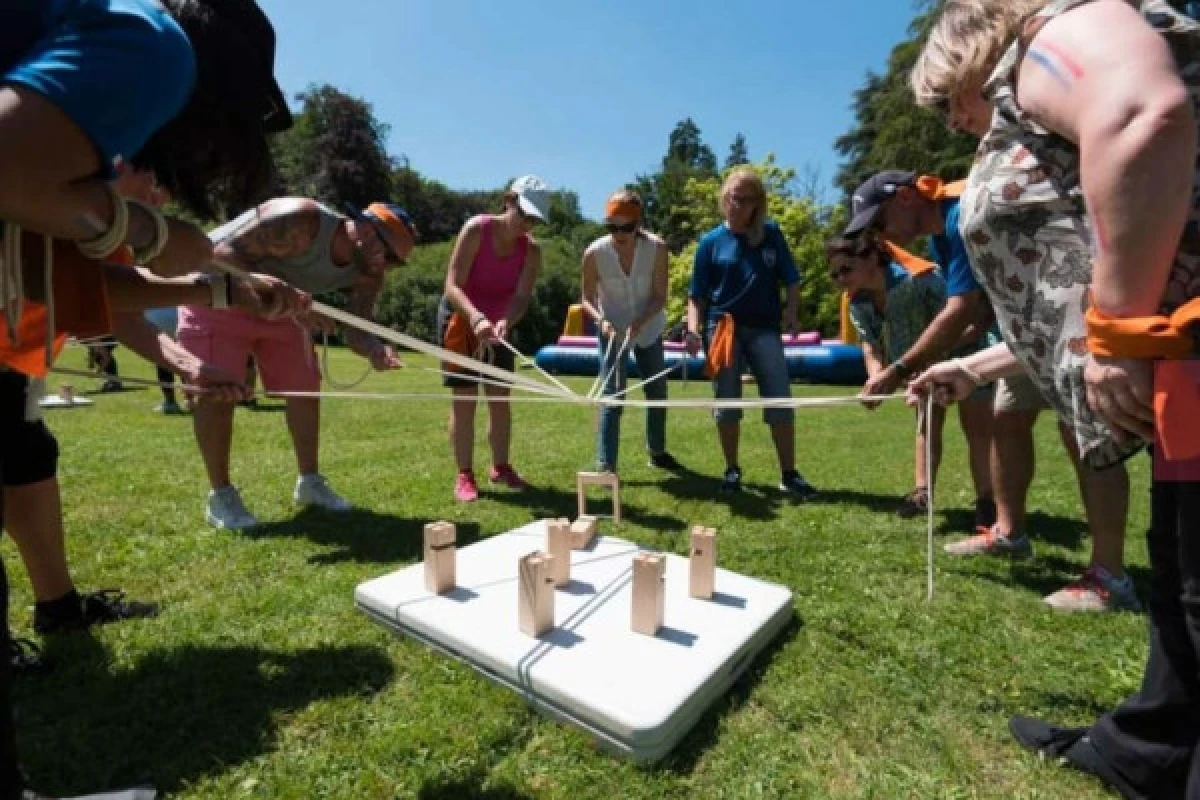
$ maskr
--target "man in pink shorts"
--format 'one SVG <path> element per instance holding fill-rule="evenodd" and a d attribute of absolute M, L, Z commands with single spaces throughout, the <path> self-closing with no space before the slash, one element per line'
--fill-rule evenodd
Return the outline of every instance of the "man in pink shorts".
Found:
<path fill-rule="evenodd" d="M 310 199 L 289 197 L 271 200 L 209 233 L 218 258 L 246 270 L 272 275 L 315 295 L 342 289 L 350 290 L 349 311 L 370 318 L 387 270 L 403 263 L 414 245 L 416 233 L 408 214 L 397 206 L 377 202 L 361 212 L 351 210 L 347 218 Z M 253 353 L 266 392 L 318 392 L 321 379 L 308 325 L 295 319 L 267 321 L 234 309 L 185 307 L 180 309 L 179 342 L 195 356 L 229 374 L 240 375 Z M 230 477 L 230 455 L 233 427 L 233 403 L 200 403 L 194 416 L 194 429 L 211 485 L 206 505 L 206 520 L 215 527 L 241 531 L 259 523 L 248 510 Z M 332 490 L 318 469 L 320 403 L 316 397 L 287 397 L 286 416 L 299 472 L 293 495 L 295 503 L 344 512 L 352 506 Z M 354 330 L 346 332 L 347 345 L 381 371 L 401 365 L 394 350 L 370 335 Z"/>

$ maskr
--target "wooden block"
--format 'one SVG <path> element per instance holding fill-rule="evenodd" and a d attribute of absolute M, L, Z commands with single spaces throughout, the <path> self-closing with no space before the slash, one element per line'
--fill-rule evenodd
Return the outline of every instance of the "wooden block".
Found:
<path fill-rule="evenodd" d="M 570 580 L 572 534 L 569 521 L 564 518 L 546 520 L 547 530 L 547 543 L 546 552 L 553 557 L 553 580 L 554 586 L 560 588 L 566 586 Z"/>
<path fill-rule="evenodd" d="M 582 515 L 570 527 L 571 545 L 572 549 L 585 549 L 590 545 L 596 534 L 598 525 L 598 520 L 595 516 Z"/>
<path fill-rule="evenodd" d="M 539 637 L 554 626 L 553 556 L 537 551 L 520 559 L 518 570 L 518 620 L 520 630 L 528 636 Z"/>
<path fill-rule="evenodd" d="M 586 490 L 588 486 L 604 486 L 610 488 L 612 492 L 613 512 L 612 516 L 614 523 L 619 524 L 621 520 L 620 489 L 620 479 L 615 473 L 607 472 L 578 472 L 577 477 L 578 516 L 582 517 L 587 514 L 586 505 Z"/>
<path fill-rule="evenodd" d="M 452 523 L 440 521 L 424 525 L 424 544 L 423 551 L 425 586 L 431 593 L 442 594 L 456 587 L 456 528 Z"/>
<path fill-rule="evenodd" d="M 716 557 L 716 529 L 697 525 L 692 528 L 689 571 L 689 595 L 694 598 L 711 599 L 714 592 Z"/>
<path fill-rule="evenodd" d="M 633 632 L 654 636 L 663 623 L 665 606 L 665 578 L 666 558 L 660 554 L 640 553 L 633 558 L 631 621 Z"/>

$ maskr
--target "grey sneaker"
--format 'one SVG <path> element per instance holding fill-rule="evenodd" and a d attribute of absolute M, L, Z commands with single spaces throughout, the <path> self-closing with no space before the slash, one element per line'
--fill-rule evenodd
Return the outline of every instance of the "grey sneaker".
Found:
<path fill-rule="evenodd" d="M 957 556 L 970 556 L 981 555 L 1004 556 L 1017 560 L 1023 560 L 1031 558 L 1033 554 L 1032 544 L 1026 534 L 1002 534 L 994 527 L 990 529 L 979 529 L 975 535 L 944 545 L 944 552 Z"/>
<path fill-rule="evenodd" d="M 248 510 L 245 506 L 236 487 L 231 485 L 210 491 L 206 505 L 206 519 L 209 524 L 217 528 L 238 531 L 258 526 L 259 522 Z"/>
<path fill-rule="evenodd" d="M 1136 595 L 1132 579 L 1126 574 L 1119 578 L 1112 576 L 1108 571 L 1098 567 L 1089 567 L 1079 580 L 1044 598 L 1045 603 L 1056 610 L 1072 612 L 1129 611 L 1139 611 L 1142 607 Z"/>
<path fill-rule="evenodd" d="M 323 475 L 315 474 L 298 477 L 293 497 L 295 503 L 304 506 L 316 506 L 330 511 L 341 512 L 350 511 L 353 505 L 337 494 L 329 487 L 327 479 Z"/>

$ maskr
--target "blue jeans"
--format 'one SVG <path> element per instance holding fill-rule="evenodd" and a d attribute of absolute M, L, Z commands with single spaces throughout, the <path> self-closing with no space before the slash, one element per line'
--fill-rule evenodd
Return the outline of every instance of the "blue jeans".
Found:
<path fill-rule="evenodd" d="M 597 444 L 597 464 L 602 469 L 615 470 L 618 462 L 620 418 L 624 409 L 620 406 L 601 406 Z M 623 353 L 619 363 L 612 368 L 620 347 L 620 337 L 615 337 L 607 348 L 605 340 L 600 336 L 599 345 L 601 376 L 608 376 L 602 390 L 603 395 L 609 396 L 623 391 L 627 384 L 627 353 Z M 634 346 L 630 349 L 643 380 L 660 373 L 665 368 L 664 349 L 661 339 L 644 348 Z M 651 454 L 665 453 L 666 408 L 647 408 L 646 445 Z M 643 385 L 643 391 L 647 400 L 665 400 L 667 396 L 667 375 Z"/>
<path fill-rule="evenodd" d="M 719 399 L 737 399 L 742 397 L 742 375 L 748 365 L 753 373 L 761 398 L 779 398 L 790 397 L 790 378 L 779 330 L 735 325 L 734 365 L 719 372 L 713 381 L 715 397 Z M 783 407 L 763 407 L 763 421 L 769 425 L 788 424 L 794 422 L 794 409 Z M 739 408 L 722 408 L 713 411 L 717 424 L 740 423 L 744 411 Z M 708 331 L 710 342 L 716 323 L 715 319 L 709 323 Z"/>

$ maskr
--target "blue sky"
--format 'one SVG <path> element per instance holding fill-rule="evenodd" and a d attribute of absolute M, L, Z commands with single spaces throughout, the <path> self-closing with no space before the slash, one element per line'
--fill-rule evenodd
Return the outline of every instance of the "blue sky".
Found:
<path fill-rule="evenodd" d="M 882 70 L 891 47 L 904 37 L 913 12 L 909 0 L 775 0 L 738 4 L 708 0 L 650 0 L 624 3 L 557 0 L 259 0 L 278 30 L 277 76 L 289 97 L 312 83 L 327 83 L 372 102 L 377 117 L 391 127 L 389 151 L 423 173 L 454 188 L 492 188 L 521 173 L 537 173 L 554 186 L 577 190 L 585 214 L 598 218 L 607 194 L 637 175 L 657 169 L 673 124 L 690 115 L 721 160 L 737 132 L 745 133 L 752 160 L 774 151 L 781 164 L 817 169 L 830 197 L 838 160 L 832 142 L 852 124 L 848 103 L 869 69 Z"/>

